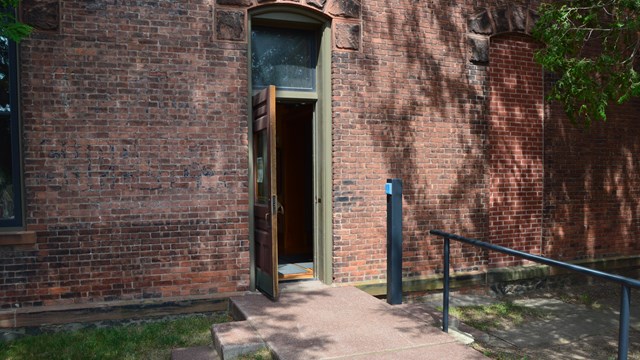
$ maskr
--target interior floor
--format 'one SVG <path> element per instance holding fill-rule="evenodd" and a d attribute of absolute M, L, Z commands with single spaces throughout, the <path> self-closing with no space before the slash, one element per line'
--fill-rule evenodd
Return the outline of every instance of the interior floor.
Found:
<path fill-rule="evenodd" d="M 295 280 L 310 279 L 314 278 L 313 265 L 312 259 L 298 258 L 300 259 L 285 257 L 287 256 L 280 256 L 278 260 L 278 276 L 280 281 L 287 280 Z"/>

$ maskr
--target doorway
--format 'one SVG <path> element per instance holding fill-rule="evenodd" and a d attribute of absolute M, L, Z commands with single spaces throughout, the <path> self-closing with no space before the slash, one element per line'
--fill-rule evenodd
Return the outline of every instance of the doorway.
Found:
<path fill-rule="evenodd" d="M 251 10 L 249 25 L 249 81 L 251 108 L 249 134 L 250 165 L 249 169 L 250 187 L 250 217 L 251 289 L 260 290 L 273 299 L 278 299 L 278 281 L 317 279 L 326 284 L 332 284 L 332 223 L 331 88 L 331 20 L 324 15 L 296 7 L 273 5 L 267 5 Z"/>
<path fill-rule="evenodd" d="M 278 281 L 300 280 L 314 278 L 313 189 L 313 126 L 314 104 L 310 102 L 276 102 L 276 139 L 278 211 L 277 237 L 278 241 Z"/>

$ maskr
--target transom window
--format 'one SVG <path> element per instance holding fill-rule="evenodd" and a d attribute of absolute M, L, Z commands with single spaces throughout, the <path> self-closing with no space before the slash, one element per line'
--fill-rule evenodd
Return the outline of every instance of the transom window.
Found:
<path fill-rule="evenodd" d="M 254 89 L 259 89 L 273 84 L 281 90 L 306 91 L 316 91 L 316 73 L 317 57 L 316 32 L 311 30 L 258 26 L 253 26 L 251 34 L 251 62 L 252 84 Z"/>

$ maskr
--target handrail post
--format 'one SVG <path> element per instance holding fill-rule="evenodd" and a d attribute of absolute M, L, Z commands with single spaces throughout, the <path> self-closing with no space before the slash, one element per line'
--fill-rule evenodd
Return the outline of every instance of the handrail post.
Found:
<path fill-rule="evenodd" d="M 449 283 L 450 251 L 450 240 L 448 237 L 444 237 L 444 248 L 443 271 L 444 275 L 443 298 L 443 332 L 448 332 L 449 314 Z"/>
<path fill-rule="evenodd" d="M 630 311 L 630 290 L 628 286 L 623 284 L 622 286 L 621 295 L 620 311 L 619 332 L 618 355 L 618 360 L 627 360 L 628 355 L 629 343 L 629 333 Z"/>

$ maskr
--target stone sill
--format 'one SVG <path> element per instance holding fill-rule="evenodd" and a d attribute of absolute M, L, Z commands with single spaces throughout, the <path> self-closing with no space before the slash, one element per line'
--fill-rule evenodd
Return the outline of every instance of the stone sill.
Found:
<path fill-rule="evenodd" d="M 36 243 L 37 239 L 36 232 L 32 231 L 9 231 L 7 232 L 0 232 L 0 246 L 27 245 L 32 245 Z"/>

